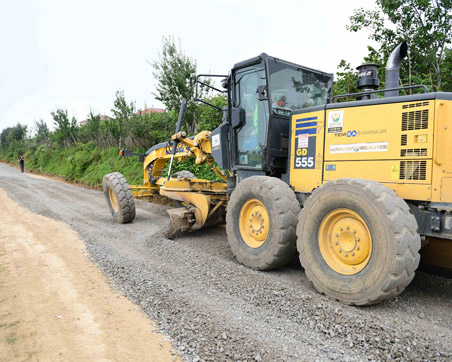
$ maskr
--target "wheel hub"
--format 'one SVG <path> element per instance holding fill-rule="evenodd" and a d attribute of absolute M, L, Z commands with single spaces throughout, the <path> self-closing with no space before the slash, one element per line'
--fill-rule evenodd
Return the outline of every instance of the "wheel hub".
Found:
<path fill-rule="evenodd" d="M 239 219 L 239 226 L 241 235 L 246 244 L 252 248 L 256 248 L 260 247 L 264 244 L 269 232 L 269 217 L 266 209 L 263 203 L 256 199 L 251 199 L 244 203 L 241 209 Z"/>
<path fill-rule="evenodd" d="M 372 241 L 370 233 L 364 220 L 356 213 L 347 209 L 339 209 L 331 212 L 325 217 L 321 224 L 319 231 L 319 245 L 321 253 L 326 263 L 334 270 L 342 274 L 354 274 L 362 270 L 367 264 L 370 258 L 372 246 Z"/>
<path fill-rule="evenodd" d="M 118 212 L 119 208 L 117 200 L 115 195 L 113 189 L 110 188 L 108 193 L 109 195 L 110 202 L 112 207 L 115 212 Z"/>
<path fill-rule="evenodd" d="M 262 229 L 264 229 L 264 220 L 260 211 L 256 211 L 256 212 L 251 214 L 251 219 L 249 219 L 250 223 L 249 228 L 250 228 L 252 233 L 256 233 L 257 234 L 262 233 Z"/>

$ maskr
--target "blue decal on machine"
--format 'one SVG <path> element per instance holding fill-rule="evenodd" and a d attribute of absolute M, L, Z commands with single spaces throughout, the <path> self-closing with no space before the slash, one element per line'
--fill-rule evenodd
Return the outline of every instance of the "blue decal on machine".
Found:
<path fill-rule="evenodd" d="M 306 122 L 304 123 L 297 123 L 296 125 L 296 129 L 306 128 L 311 127 L 315 127 L 317 126 L 317 122 Z"/>
<path fill-rule="evenodd" d="M 325 167 L 325 171 L 336 171 L 336 165 L 334 164 L 329 164 L 331 165 L 326 165 Z"/>
<path fill-rule="evenodd" d="M 299 119 L 296 120 L 297 123 L 309 121 L 313 120 L 317 120 L 317 116 L 313 117 L 310 117 Z"/>
<path fill-rule="evenodd" d="M 298 136 L 302 134 L 308 134 L 315 135 L 317 131 L 317 129 L 315 128 L 312 128 L 308 129 L 304 129 L 296 130 L 295 132 L 296 136 Z"/>

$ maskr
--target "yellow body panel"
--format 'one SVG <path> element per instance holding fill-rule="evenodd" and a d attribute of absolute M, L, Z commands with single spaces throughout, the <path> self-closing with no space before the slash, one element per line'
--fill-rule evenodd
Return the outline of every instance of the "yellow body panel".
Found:
<path fill-rule="evenodd" d="M 396 160 L 387 160 L 381 161 L 371 160 L 369 161 L 355 161 L 325 162 L 325 168 L 332 169 L 335 165 L 335 171 L 324 171 L 324 182 L 342 178 L 361 178 L 378 181 L 397 192 L 398 195 L 407 200 L 423 200 L 430 201 L 432 192 L 431 187 L 431 175 L 427 174 L 427 181 L 411 180 L 409 184 L 403 180 L 399 180 L 400 174 L 399 162 Z M 427 160 L 427 168 L 431 168 L 432 160 Z"/>
<path fill-rule="evenodd" d="M 331 124 L 331 119 L 337 113 L 342 119 L 341 132 L 332 132 L 327 130 L 325 144 L 325 160 L 379 160 L 400 159 L 401 141 L 402 134 L 406 134 L 407 144 L 402 148 L 425 148 L 431 151 L 433 142 L 433 101 L 429 101 L 427 105 L 413 108 L 417 111 L 423 112 L 428 122 L 428 129 L 402 131 L 402 113 L 406 113 L 403 106 L 409 106 L 412 102 L 375 105 L 328 110 L 326 116 L 326 122 Z M 431 153 L 422 158 L 432 158 Z"/>
<path fill-rule="evenodd" d="M 290 183 L 298 192 L 310 192 L 323 183 L 340 178 L 361 178 L 378 181 L 395 190 L 400 197 L 409 200 L 441 202 L 452 202 L 452 101 L 428 99 L 417 101 L 369 105 L 365 103 L 361 106 L 347 107 L 345 102 L 343 108 L 339 108 L 296 114 L 292 116 Z M 314 170 L 297 167 L 293 159 L 296 155 L 301 119 L 310 119 L 316 117 L 316 132 L 309 135 L 316 137 L 316 157 Z M 313 154 L 309 149 L 303 153 Z"/>
<path fill-rule="evenodd" d="M 452 184 L 451 180 L 452 176 L 452 101 L 437 100 L 435 110 L 436 122 L 435 124 L 436 146 L 433 151 L 433 169 L 432 176 L 433 182 L 432 189 L 433 187 L 432 201 L 439 202 L 452 202 Z"/>
<path fill-rule="evenodd" d="M 292 119 L 291 146 L 290 154 L 291 174 L 290 184 L 294 187 L 296 191 L 310 191 L 318 187 L 322 184 L 322 178 L 324 127 L 324 110 L 321 111 L 298 115 L 294 115 Z M 301 171 L 304 177 L 292 177 L 292 175 L 296 176 Z"/>
<path fill-rule="evenodd" d="M 168 191 L 191 192 L 204 192 L 207 194 L 226 194 L 227 190 L 227 184 L 223 182 L 212 181 L 208 180 L 192 178 L 193 179 L 183 179 L 171 178 L 168 180 L 165 178 L 161 178 L 157 180 L 156 185 L 160 185 L 160 188 Z"/>

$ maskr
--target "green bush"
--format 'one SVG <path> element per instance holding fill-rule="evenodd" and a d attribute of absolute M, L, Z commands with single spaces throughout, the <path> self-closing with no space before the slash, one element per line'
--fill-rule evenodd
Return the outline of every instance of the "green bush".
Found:
<path fill-rule="evenodd" d="M 60 176 L 69 181 L 80 182 L 93 187 L 100 187 L 102 183 L 102 179 L 105 174 L 117 171 L 122 173 L 126 178 L 130 184 L 143 184 L 143 163 L 138 162 L 136 157 L 126 158 L 119 156 L 119 148 L 111 148 L 101 149 L 92 143 L 87 143 L 65 148 L 55 147 L 54 148 L 44 145 L 32 147 L 25 153 L 25 165 L 26 169 L 50 175 Z M 17 163 L 16 156 L 10 157 L 4 152 L 0 152 L 0 159 L 10 162 Z"/>
<path fill-rule="evenodd" d="M 208 164 L 196 165 L 194 156 L 190 158 L 187 158 L 183 161 L 174 160 L 171 172 L 173 174 L 178 171 L 187 170 L 193 173 L 197 178 L 201 179 L 214 180 L 218 181 L 222 180 L 211 168 Z M 163 176 L 167 176 L 169 166 L 169 162 L 167 162 L 165 171 Z M 218 164 L 214 163 L 219 170 Z"/>

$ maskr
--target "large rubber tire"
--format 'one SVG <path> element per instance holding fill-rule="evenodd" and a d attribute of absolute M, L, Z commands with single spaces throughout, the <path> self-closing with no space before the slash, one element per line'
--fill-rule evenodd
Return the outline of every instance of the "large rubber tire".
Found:
<path fill-rule="evenodd" d="M 229 243 L 232 251 L 240 263 L 257 270 L 267 270 L 283 266 L 296 256 L 296 234 L 297 216 L 300 210 L 300 206 L 292 189 L 285 183 L 279 179 L 265 176 L 255 176 L 244 179 L 233 191 L 227 207 L 226 222 L 226 229 Z M 263 220 L 262 224 L 267 225 L 266 238 L 252 247 L 245 241 L 240 228 L 241 211 L 251 207 L 250 212 L 253 210 L 249 203 L 254 201 L 260 209 L 269 216 L 267 221 Z M 245 239 L 250 238 L 246 234 Z"/>
<path fill-rule="evenodd" d="M 340 179 L 325 184 L 313 192 L 305 204 L 299 216 L 299 223 L 297 229 L 297 245 L 302 265 L 308 278 L 319 291 L 343 303 L 353 305 L 371 305 L 399 295 L 412 280 L 420 260 L 419 252 L 421 245 L 417 223 L 407 204 L 392 190 L 378 182 L 360 179 Z M 350 222 L 361 225 L 361 232 L 370 236 L 370 250 L 367 261 L 363 261 L 360 271 L 353 272 L 351 268 L 355 265 L 347 265 L 350 275 L 333 269 L 339 265 L 335 260 L 333 250 L 345 251 L 339 248 L 344 240 L 353 240 L 355 248 L 360 240 L 353 235 L 351 228 L 347 235 L 350 239 L 340 239 L 344 235 L 338 230 L 345 230 L 345 226 Z M 325 234 L 331 215 L 338 215 L 338 218 L 332 221 L 333 227 L 330 234 Z M 333 255 L 329 261 L 322 254 L 321 245 L 327 245 L 322 248 L 324 255 Z M 341 212 L 350 217 L 341 219 Z M 329 235 L 326 238 L 320 235 Z M 347 245 L 346 250 L 351 250 Z"/>
<path fill-rule="evenodd" d="M 128 183 L 122 174 L 118 172 L 114 172 L 103 176 L 103 190 L 110 210 L 115 221 L 122 224 L 132 222 L 136 215 L 134 199 Z"/>

